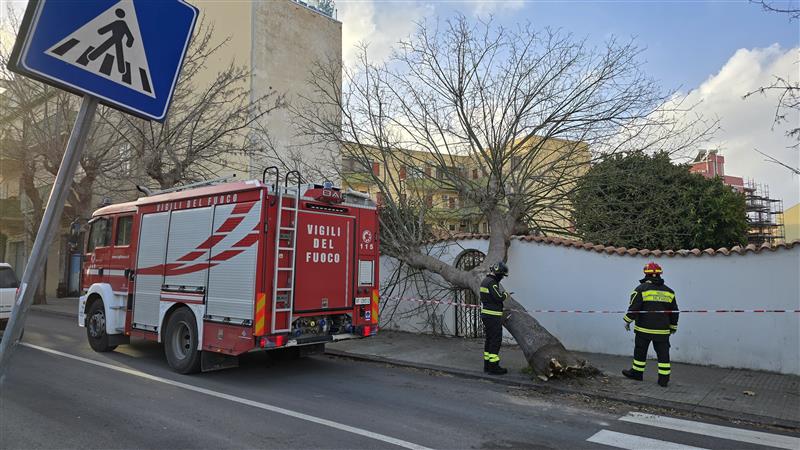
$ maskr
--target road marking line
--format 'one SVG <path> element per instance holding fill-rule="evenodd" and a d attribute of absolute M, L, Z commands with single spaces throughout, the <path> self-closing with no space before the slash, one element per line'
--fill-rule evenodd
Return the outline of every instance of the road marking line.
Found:
<path fill-rule="evenodd" d="M 586 440 L 586 441 L 614 447 L 632 450 L 647 449 L 672 450 L 705 450 L 703 448 L 690 446 L 654 439 L 627 434 L 606 430 L 601 430 Z"/>
<path fill-rule="evenodd" d="M 298 412 L 224 393 L 160 377 L 136 370 L 105 363 L 28 343 L 22 342 L 21 346 L 105 368 L 176 387 L 268 411 L 322 425 L 339 430 L 362 436 L 409 449 L 418 450 L 432 450 L 423 446 L 374 432 Z"/>
<path fill-rule="evenodd" d="M 800 438 L 788 436 L 710 424 L 636 412 L 632 412 L 618 419 L 622 421 L 646 425 L 725 439 L 791 450 L 800 448 Z"/>

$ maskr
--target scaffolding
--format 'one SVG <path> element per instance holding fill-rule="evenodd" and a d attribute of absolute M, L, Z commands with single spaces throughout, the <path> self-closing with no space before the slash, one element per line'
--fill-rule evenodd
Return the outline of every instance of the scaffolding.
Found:
<path fill-rule="evenodd" d="M 747 219 L 749 224 L 748 237 L 748 243 L 758 245 L 766 243 L 771 245 L 783 242 L 785 238 L 785 233 L 783 221 L 783 200 L 771 198 L 769 192 L 769 185 L 758 183 L 748 178 L 743 189 L 745 195 Z"/>

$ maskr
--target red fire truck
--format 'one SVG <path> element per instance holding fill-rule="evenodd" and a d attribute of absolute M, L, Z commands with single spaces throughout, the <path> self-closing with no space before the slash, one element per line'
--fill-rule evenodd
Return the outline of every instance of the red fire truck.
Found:
<path fill-rule="evenodd" d="M 375 204 L 365 195 L 324 185 L 289 185 L 289 179 L 299 179 L 298 172 L 289 172 L 280 186 L 277 174 L 275 184 L 267 184 L 264 179 L 202 186 L 145 196 L 133 202 L 112 205 L 96 210 L 91 221 L 83 271 L 83 292 L 79 304 L 79 325 L 87 328 L 88 342 L 96 352 L 110 351 L 134 337 L 163 343 L 168 364 L 177 372 L 186 373 L 236 366 L 241 353 L 262 349 L 302 352 L 321 351 L 327 342 L 373 335 L 377 332 L 379 263 L 377 210 Z"/>

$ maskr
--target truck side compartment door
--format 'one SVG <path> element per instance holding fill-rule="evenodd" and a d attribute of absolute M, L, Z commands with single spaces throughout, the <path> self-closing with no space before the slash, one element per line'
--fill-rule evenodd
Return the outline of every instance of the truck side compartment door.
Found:
<path fill-rule="evenodd" d="M 133 327 L 153 331 L 158 325 L 161 288 L 164 280 L 164 268 L 170 211 L 143 215 L 141 219 L 136 265 L 133 313 Z"/>
<path fill-rule="evenodd" d="M 205 292 L 208 278 L 209 240 L 212 230 L 213 207 L 196 208 L 173 211 L 170 222 L 165 275 L 163 284 L 168 289 L 174 291 Z"/>
<path fill-rule="evenodd" d="M 234 323 L 241 323 L 253 320 L 256 285 L 256 274 L 258 247 L 258 242 L 261 232 L 259 225 L 261 216 L 261 201 L 254 201 L 215 206 L 213 222 L 214 237 L 209 260 L 207 302 L 206 316 L 216 320 L 228 320 Z"/>

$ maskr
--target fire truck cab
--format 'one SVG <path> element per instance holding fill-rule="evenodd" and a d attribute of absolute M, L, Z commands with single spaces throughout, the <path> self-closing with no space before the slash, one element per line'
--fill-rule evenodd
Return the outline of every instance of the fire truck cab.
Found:
<path fill-rule="evenodd" d="M 373 335 L 377 332 L 379 263 L 377 207 L 367 196 L 334 188 L 329 184 L 288 186 L 292 173 L 287 174 L 282 186 L 257 180 L 227 183 L 159 193 L 130 202 L 103 207 L 95 212 L 91 220 L 82 276 L 83 295 L 79 299 L 78 324 L 86 329 L 89 343 L 96 352 L 110 351 L 133 337 L 163 343 L 168 364 L 177 372 L 188 373 L 237 366 L 240 353 L 297 346 L 297 351 L 321 350 L 327 342 Z"/>

